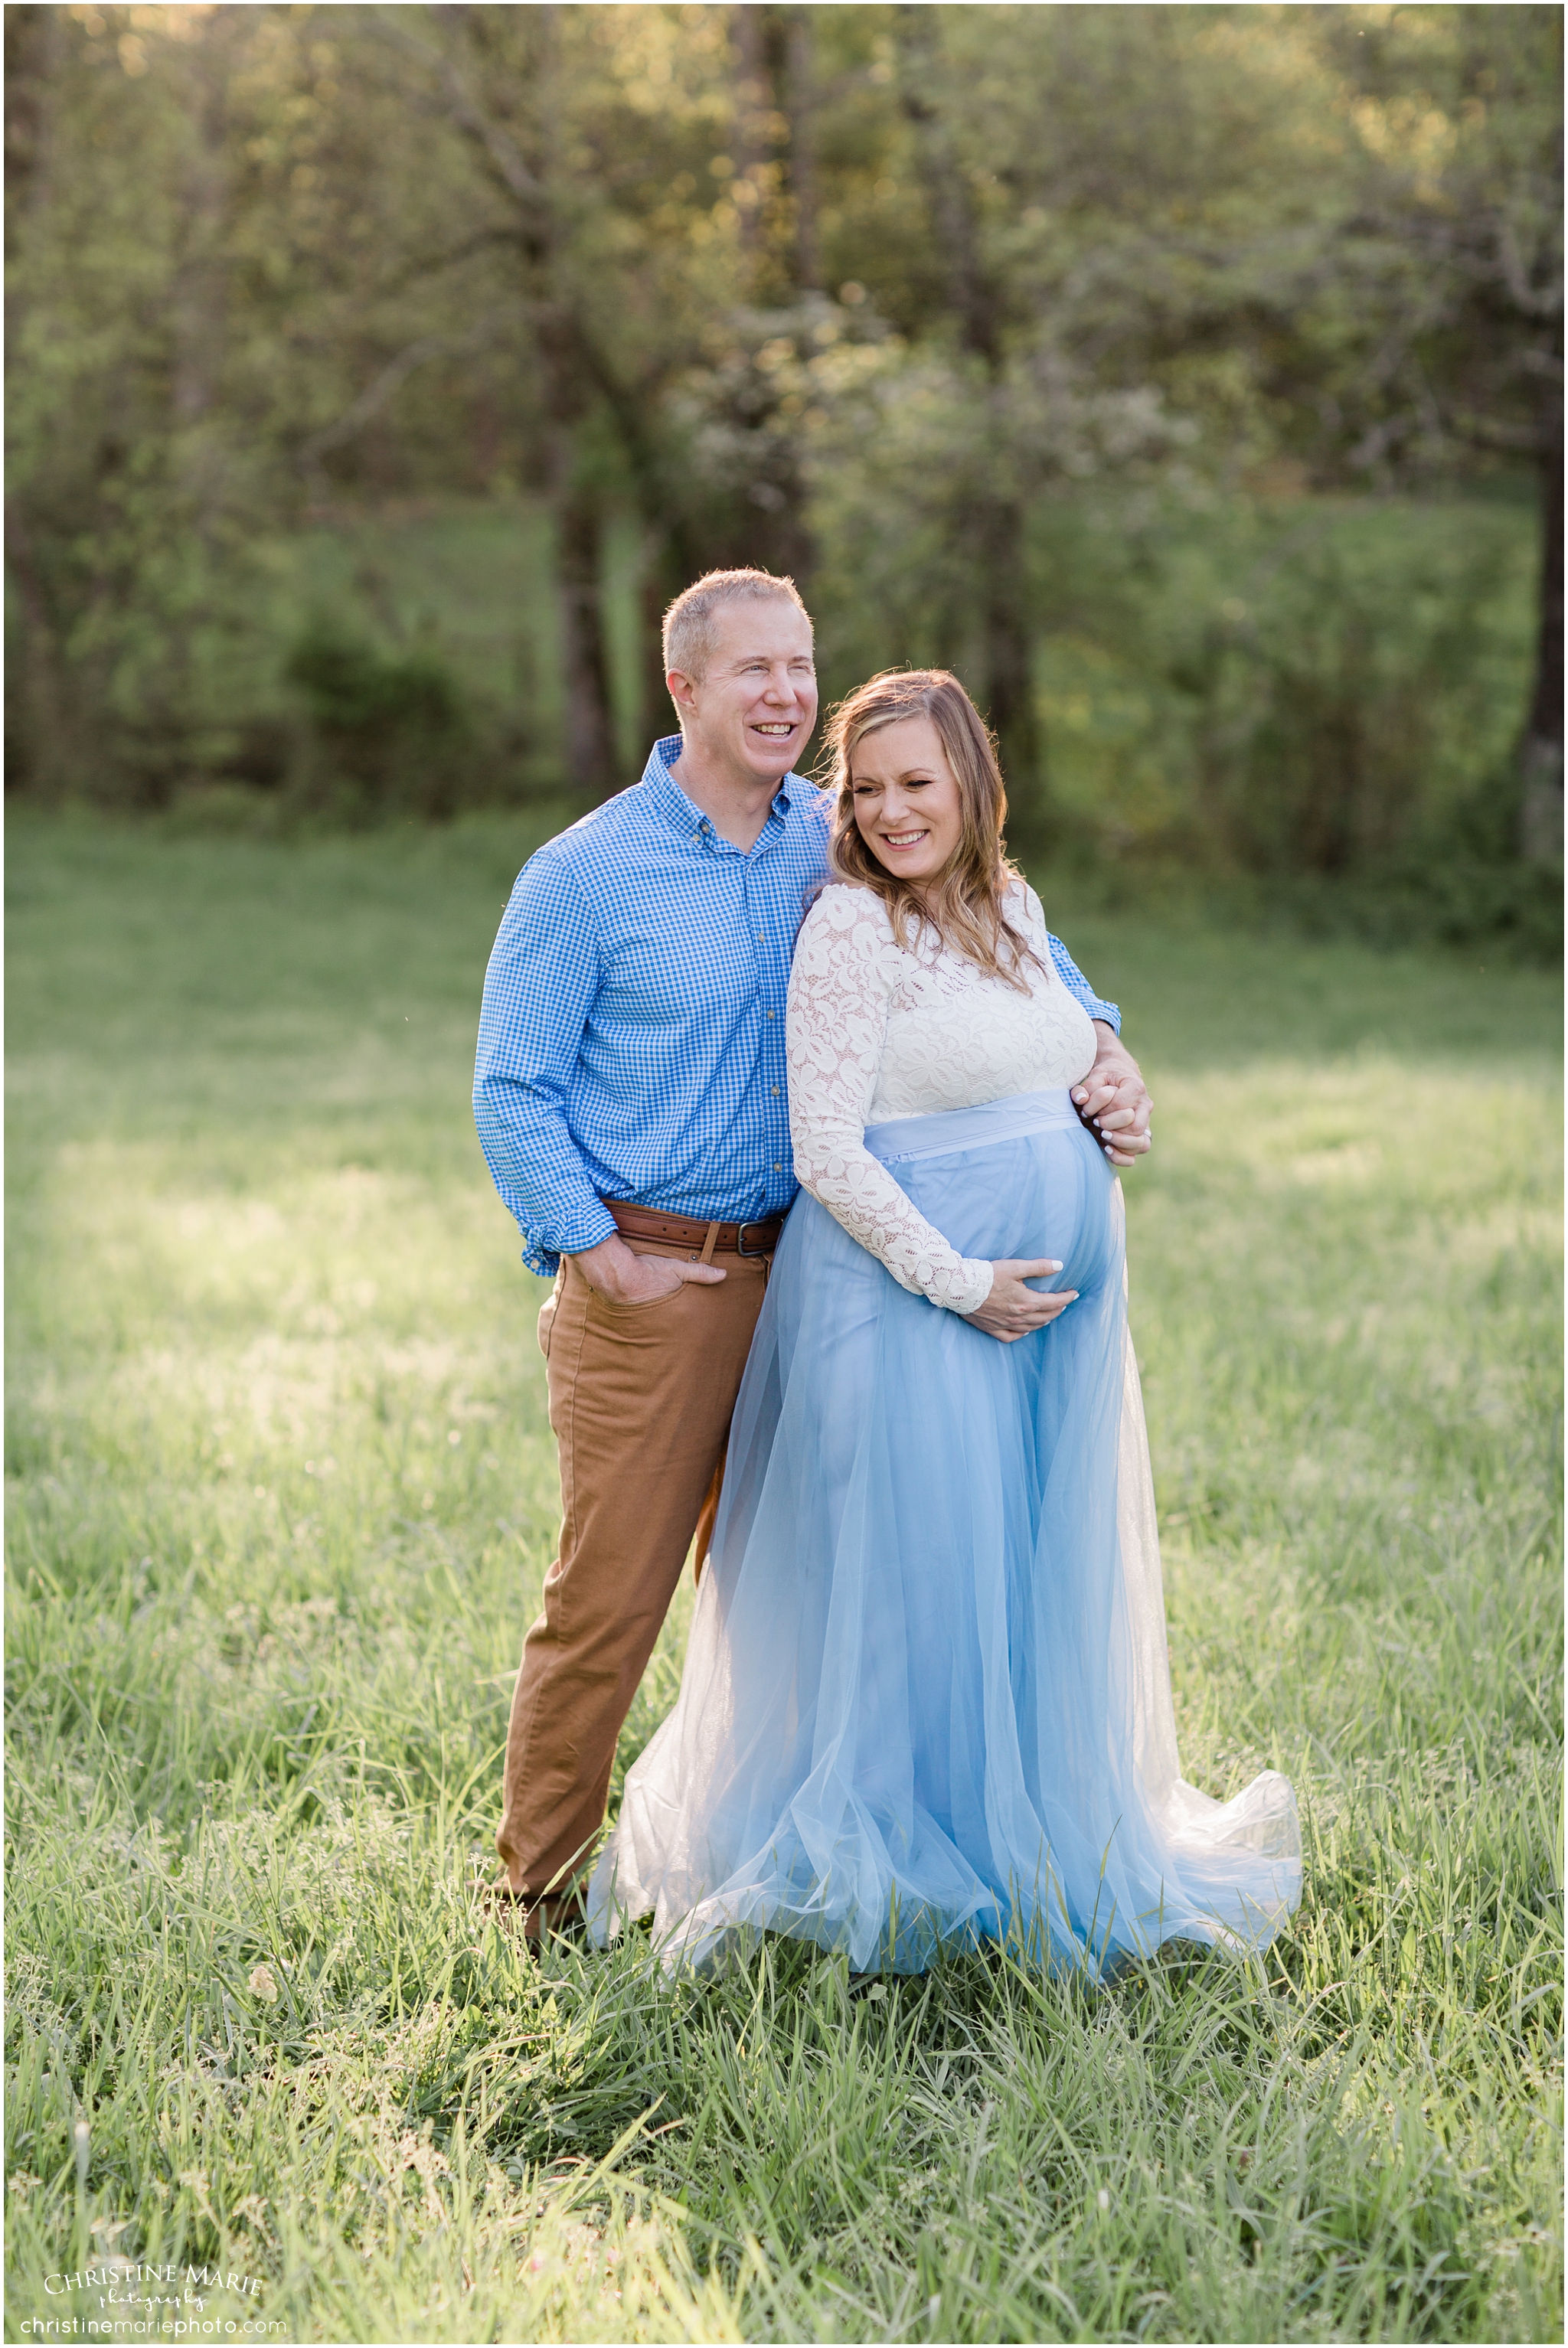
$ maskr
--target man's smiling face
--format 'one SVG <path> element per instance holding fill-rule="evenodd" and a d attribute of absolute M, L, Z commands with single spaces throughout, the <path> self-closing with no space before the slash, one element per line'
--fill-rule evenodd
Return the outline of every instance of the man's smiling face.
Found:
<path fill-rule="evenodd" d="M 807 615 L 788 597 L 741 597 L 720 607 L 714 616 L 714 649 L 701 680 L 670 671 L 670 688 L 679 708 L 687 746 L 738 780 L 778 784 L 804 750 L 815 723 L 818 703 L 811 626 Z"/>

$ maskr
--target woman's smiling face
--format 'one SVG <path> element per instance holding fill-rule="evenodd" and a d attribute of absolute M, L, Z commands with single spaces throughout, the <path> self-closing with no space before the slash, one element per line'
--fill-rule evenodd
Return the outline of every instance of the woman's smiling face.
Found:
<path fill-rule="evenodd" d="M 934 723 L 923 714 L 872 729 L 856 743 L 849 762 L 855 823 L 873 855 L 889 870 L 920 887 L 939 878 L 960 844 L 964 826 L 961 793 Z"/>

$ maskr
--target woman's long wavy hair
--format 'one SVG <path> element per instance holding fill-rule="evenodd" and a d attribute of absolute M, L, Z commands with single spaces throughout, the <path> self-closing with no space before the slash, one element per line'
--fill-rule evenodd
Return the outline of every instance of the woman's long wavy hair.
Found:
<path fill-rule="evenodd" d="M 1026 965 L 1044 966 L 1003 910 L 1006 891 L 1020 875 L 1006 858 L 1003 833 L 1007 801 L 993 736 L 956 677 L 943 670 L 882 671 L 831 711 L 825 745 L 831 761 L 828 787 L 836 794 L 829 860 L 838 879 L 874 891 L 887 906 L 894 935 L 907 948 L 926 926 L 945 944 L 1022 992 L 1028 992 Z M 960 840 L 942 874 L 921 889 L 879 862 L 855 822 L 851 777 L 854 748 L 869 733 L 916 716 L 932 720 L 958 786 L 963 813 Z"/>

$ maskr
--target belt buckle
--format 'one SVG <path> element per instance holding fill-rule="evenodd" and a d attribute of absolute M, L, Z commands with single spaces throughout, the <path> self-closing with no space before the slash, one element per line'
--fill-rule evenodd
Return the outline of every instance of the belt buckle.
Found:
<path fill-rule="evenodd" d="M 748 1219 L 738 1224 L 736 1249 L 737 1254 L 743 1257 L 766 1255 L 769 1251 L 765 1247 L 754 1248 L 747 1247 L 745 1236 L 748 1230 L 754 1228 L 762 1229 L 770 1218 Z"/>

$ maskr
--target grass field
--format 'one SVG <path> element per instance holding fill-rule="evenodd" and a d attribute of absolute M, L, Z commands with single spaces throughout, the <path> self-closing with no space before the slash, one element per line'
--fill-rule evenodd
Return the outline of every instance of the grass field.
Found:
<path fill-rule="evenodd" d="M 7 2337 L 36 2318 L 232 2322 L 301 2340 L 1460 2340 L 1560 2338 L 1561 2013 L 1557 991 L 1539 973 L 1095 919 L 1047 904 L 1098 986 L 1120 997 L 1158 1102 L 1154 1159 L 1128 1179 L 1133 1308 L 1162 1511 L 1177 1706 L 1186 1775 L 1222 1795 L 1268 1761 L 1295 1778 L 1308 1841 L 1305 1904 L 1264 1968 L 1158 1966 L 1096 1997 L 999 1958 L 965 1961 L 852 2003 L 835 1962 L 780 1943 L 711 1987 L 660 1988 L 644 1945 L 533 1963 L 482 1911 L 510 1676 L 552 1544 L 555 1491 L 529 1279 L 480 1158 L 466 1106 L 480 974 L 524 835 L 495 826 L 290 847 L 19 821 L 11 828 Z M 648 1673 L 623 1746 L 633 1756 L 675 1693 L 685 1601 Z M 114 2260 L 179 2269 L 174 2283 L 127 2283 Z"/>

